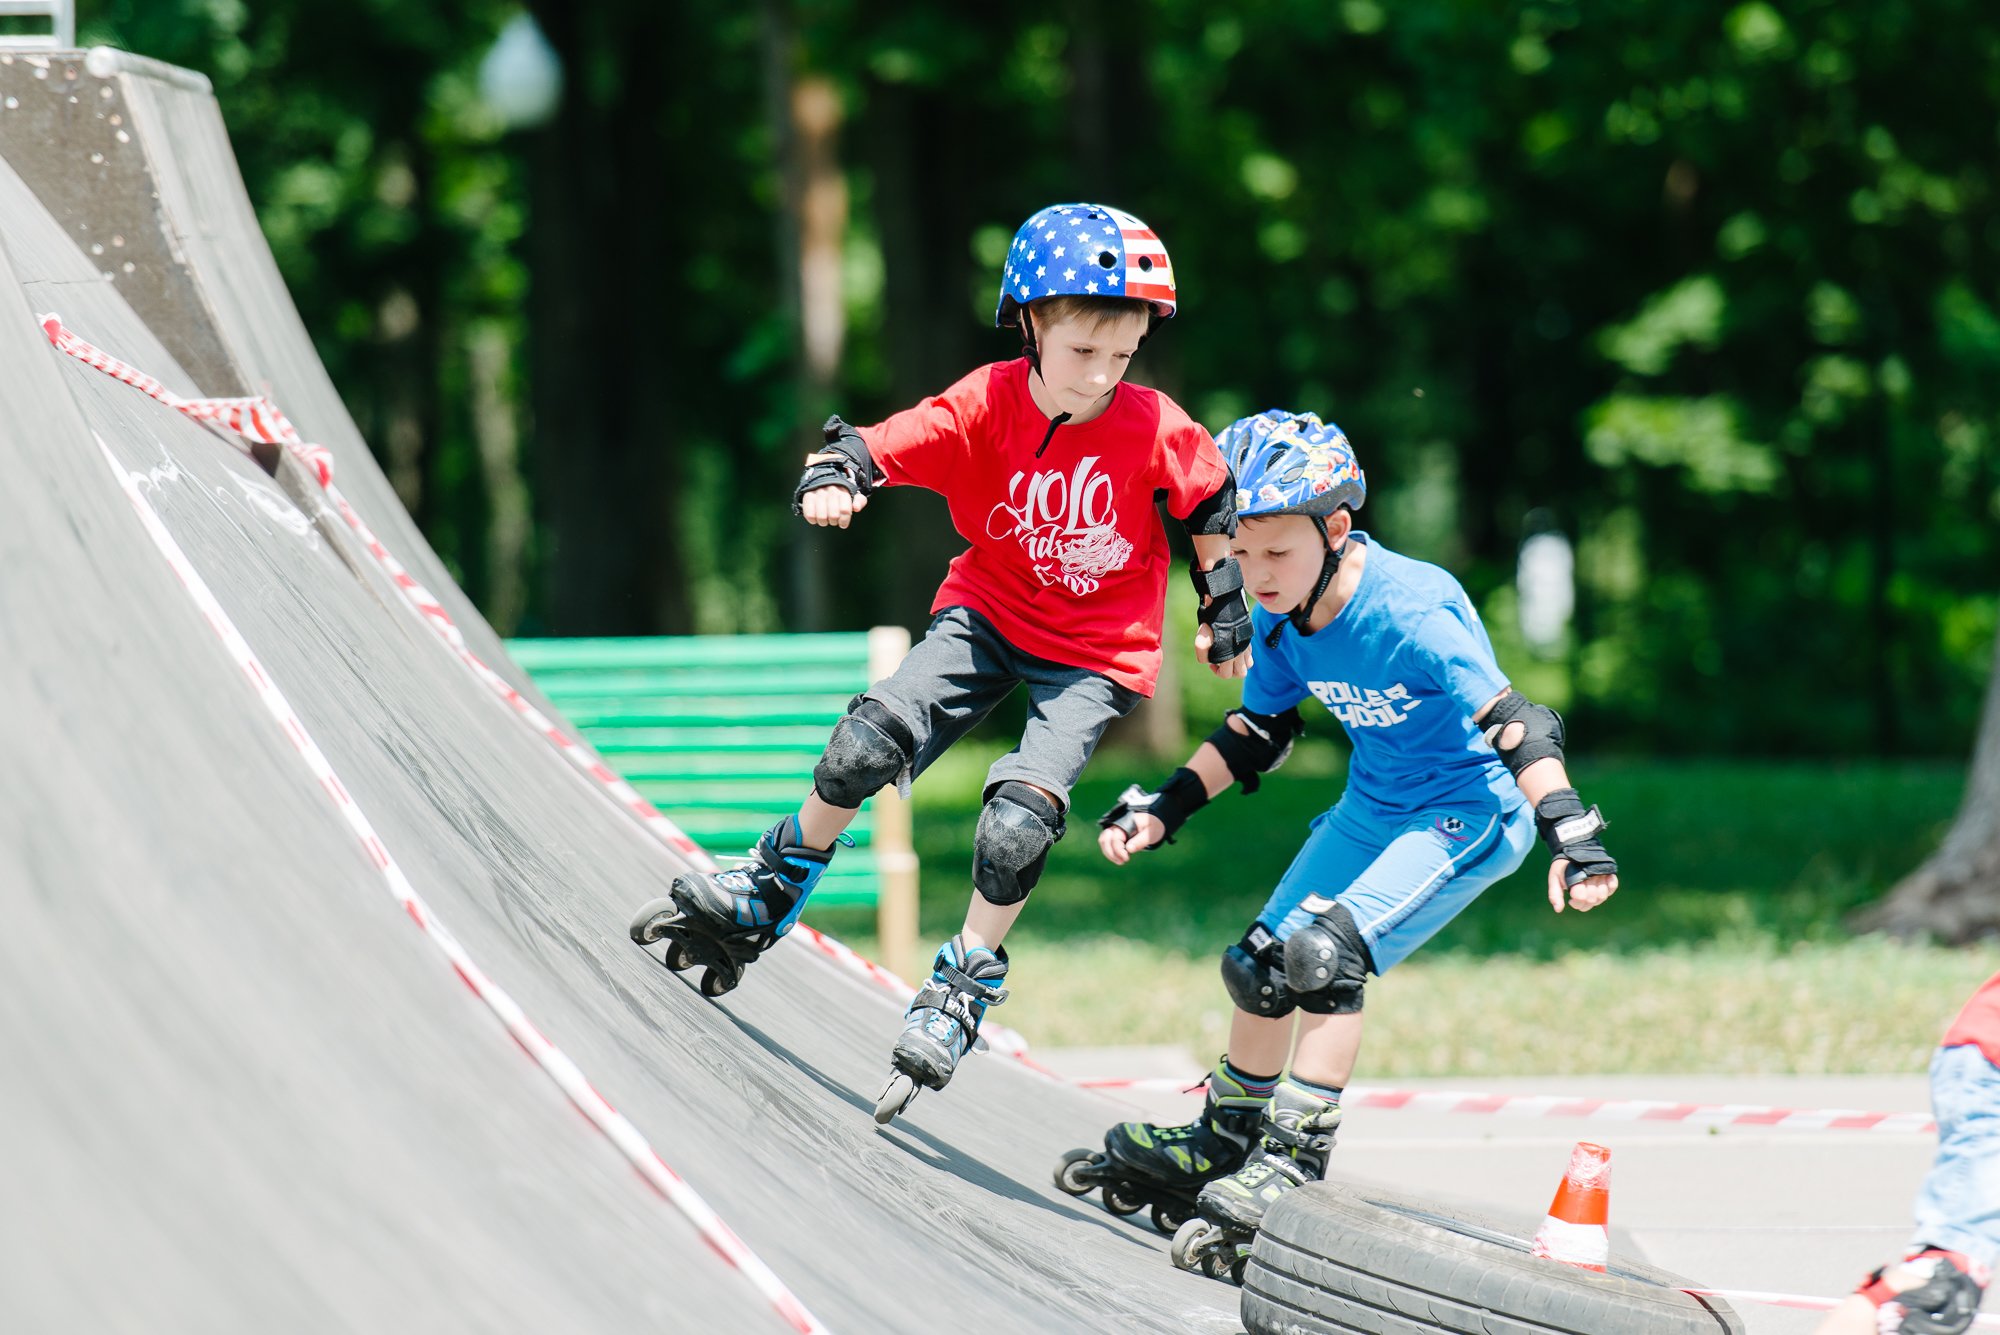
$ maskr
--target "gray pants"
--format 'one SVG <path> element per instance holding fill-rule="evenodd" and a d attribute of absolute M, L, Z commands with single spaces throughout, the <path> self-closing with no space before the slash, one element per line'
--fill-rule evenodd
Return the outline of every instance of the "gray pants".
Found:
<path fill-rule="evenodd" d="M 989 769 L 985 795 L 1005 780 L 1028 783 L 1049 792 L 1066 811 L 1072 790 L 1110 720 L 1130 714 L 1143 697 L 1100 673 L 1043 659 L 1014 649 L 989 621 L 966 607 L 944 608 L 894 673 L 865 692 L 910 728 L 916 749 L 911 777 L 921 773 L 1022 683 L 1029 689 L 1029 715 L 1020 743 Z"/>

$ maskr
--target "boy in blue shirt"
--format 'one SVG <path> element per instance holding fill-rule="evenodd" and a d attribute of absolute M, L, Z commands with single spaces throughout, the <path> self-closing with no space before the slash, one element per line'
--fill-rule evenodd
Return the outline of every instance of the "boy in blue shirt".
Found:
<path fill-rule="evenodd" d="M 1322 817 L 1244 938 L 1225 953 L 1222 974 L 1235 1008 L 1228 1051 L 1211 1076 L 1203 1117 L 1184 1128 L 1123 1124 L 1106 1135 L 1106 1153 L 1070 1170 L 1069 1190 L 1105 1180 L 1116 1190 L 1168 1197 L 1165 1223 L 1182 1216 L 1192 1195 L 1198 1218 L 1183 1218 L 1173 1246 L 1175 1263 L 1215 1275 L 1239 1269 L 1267 1207 L 1289 1188 L 1323 1176 L 1360 1044 L 1365 976 L 1392 968 L 1524 859 L 1538 830 L 1554 856 L 1547 883 L 1551 907 L 1594 908 L 1617 889 L 1616 865 L 1598 840 L 1602 815 L 1582 804 L 1563 767 L 1561 718 L 1512 691 L 1468 596 L 1445 570 L 1392 552 L 1352 526 L 1367 485 L 1344 433 L 1314 416 L 1273 410 L 1235 423 L 1217 439 L 1237 481 L 1238 532 L 1231 545 L 1252 602 L 1254 656 L 1241 705 L 1156 792 L 1132 788 L 1102 821 L 1101 849 L 1114 864 L 1162 844 L 1200 807 L 1238 781 L 1249 792 L 1284 760 L 1303 724 L 1297 706 L 1312 697 L 1340 719 L 1353 745 L 1346 792 Z"/>

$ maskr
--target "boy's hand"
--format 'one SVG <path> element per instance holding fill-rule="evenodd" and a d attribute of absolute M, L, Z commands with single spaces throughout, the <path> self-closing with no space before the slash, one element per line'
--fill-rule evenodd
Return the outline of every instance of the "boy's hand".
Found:
<path fill-rule="evenodd" d="M 1198 596 L 1197 625 L 1194 643 L 1198 657 L 1218 678 L 1233 679 L 1246 677 L 1251 663 L 1251 617 L 1242 592 L 1243 584 L 1240 567 L 1233 557 L 1226 554 L 1205 559 L 1201 544 L 1222 539 L 1197 539 L 1197 557 L 1188 570 Z"/>
<path fill-rule="evenodd" d="M 1155 816 L 1145 813 L 1133 813 L 1131 818 L 1136 828 L 1130 835 L 1116 825 L 1104 827 L 1100 832 L 1099 842 L 1102 853 L 1116 865 L 1126 865 L 1134 854 L 1161 842 L 1166 832 L 1164 824 Z"/>
<path fill-rule="evenodd" d="M 812 525 L 847 528 L 853 516 L 867 507 L 868 497 L 864 494 L 857 494 L 840 485 L 826 485 L 807 492 L 800 498 L 800 514 Z M 831 453 L 809 455 L 807 466 L 839 459 L 839 455 Z"/>
<path fill-rule="evenodd" d="M 1194 645 L 1198 660 L 1205 664 L 1214 675 L 1225 680 L 1246 677 L 1252 662 L 1252 652 L 1247 647 L 1235 657 L 1220 663 L 1209 662 L 1208 656 L 1209 650 L 1214 641 L 1213 627 L 1206 623 L 1198 625 L 1194 639 Z"/>
<path fill-rule="evenodd" d="M 1566 892 L 1570 906 L 1584 912 L 1605 902 L 1618 889 L 1617 864 L 1597 837 L 1608 825 L 1596 807 L 1584 808 L 1575 788 L 1565 787 L 1545 793 L 1535 805 L 1535 819 L 1539 835 L 1552 854 L 1547 893 L 1553 910 L 1563 912 Z"/>
<path fill-rule="evenodd" d="M 1567 858 L 1558 858 L 1551 863 L 1548 880 L 1548 896 L 1552 907 L 1558 914 L 1564 910 L 1565 889 L 1571 907 L 1586 912 L 1608 900 L 1618 887 L 1619 881 L 1615 873 L 1587 876 L 1566 887 L 1565 876 L 1573 864 Z"/>

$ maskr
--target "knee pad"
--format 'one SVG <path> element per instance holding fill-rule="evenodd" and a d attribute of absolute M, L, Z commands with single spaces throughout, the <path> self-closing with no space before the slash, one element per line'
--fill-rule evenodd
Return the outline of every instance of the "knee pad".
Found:
<path fill-rule="evenodd" d="M 1282 959 L 1282 946 L 1261 922 L 1254 923 L 1243 939 L 1225 952 L 1221 964 L 1222 979 L 1232 1001 L 1240 1011 L 1266 1018 L 1279 1018 L 1289 1014 L 1297 1007 L 1298 999 L 1288 983 Z"/>
<path fill-rule="evenodd" d="M 1010 781 L 1000 783 L 985 803 L 975 832 L 973 882 L 980 896 L 998 907 L 1023 902 L 1042 874 L 1049 850 L 1066 830 L 1062 811 L 1032 786 Z"/>
<path fill-rule="evenodd" d="M 1299 1008 L 1313 1014 L 1350 1014 L 1362 1011 L 1365 977 L 1372 968 L 1371 954 L 1347 907 L 1336 902 L 1318 898 L 1307 900 L 1305 906 L 1315 911 L 1315 916 L 1286 939 L 1283 946 L 1283 970 L 1288 984 L 1297 995 Z"/>
<path fill-rule="evenodd" d="M 843 809 L 858 808 L 865 799 L 893 781 L 914 761 L 915 747 L 911 731 L 884 706 L 865 695 L 850 703 L 848 714 L 840 720 L 813 772 L 814 790 L 828 804 Z"/>

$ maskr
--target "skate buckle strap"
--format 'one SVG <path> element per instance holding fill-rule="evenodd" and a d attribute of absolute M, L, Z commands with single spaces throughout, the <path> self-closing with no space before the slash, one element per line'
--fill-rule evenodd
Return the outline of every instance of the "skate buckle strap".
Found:
<path fill-rule="evenodd" d="M 959 1025 L 968 1047 L 977 1039 L 981 1017 L 972 1011 L 972 1001 L 977 999 L 970 991 L 942 984 L 935 977 L 925 982 L 914 997 L 910 1010 L 930 1009 L 949 1017 Z M 977 984 L 975 980 L 967 980 L 986 993 L 997 993 L 1000 1000 L 1005 998 L 1005 990 Z M 997 1000 L 987 1004 L 998 1004 Z"/>
<path fill-rule="evenodd" d="M 1326 1111 L 1304 1119 L 1295 1127 L 1273 1122 L 1263 1128 L 1263 1141 L 1275 1147 L 1319 1149 L 1320 1133 L 1329 1133 L 1337 1129 L 1341 1119 L 1339 1105 L 1334 1105 Z"/>
<path fill-rule="evenodd" d="M 1000 1005 L 1007 999 L 1008 993 L 1004 987 L 984 982 L 969 975 L 948 960 L 940 960 L 935 967 L 935 973 L 942 975 L 951 992 L 968 996 L 987 1005 Z"/>

